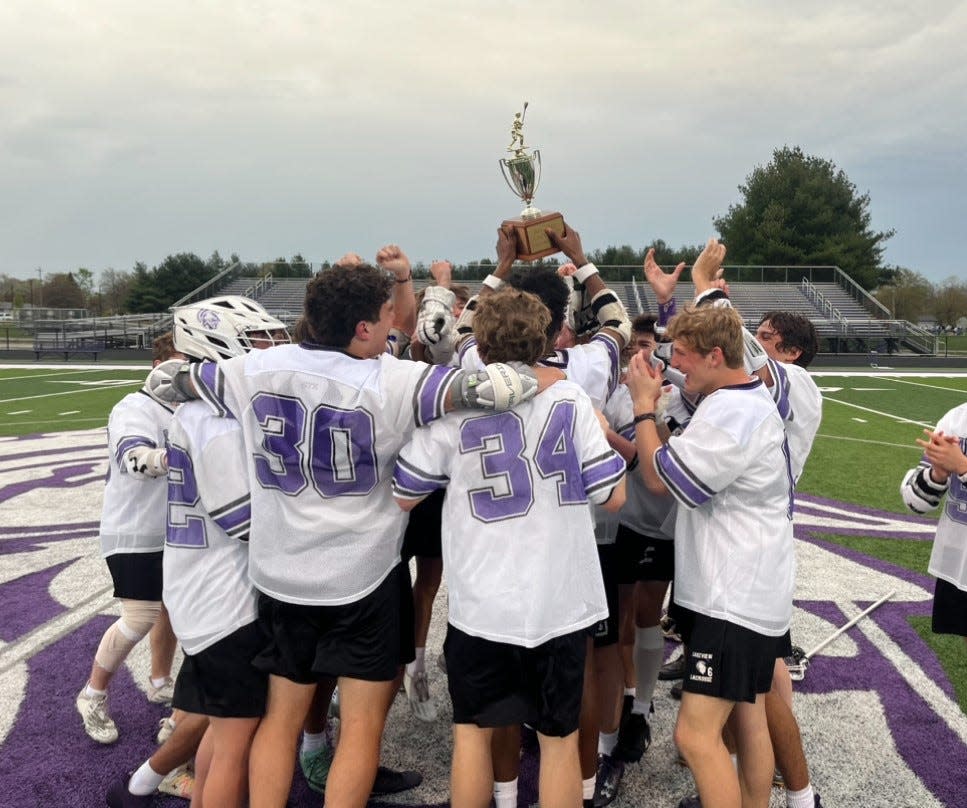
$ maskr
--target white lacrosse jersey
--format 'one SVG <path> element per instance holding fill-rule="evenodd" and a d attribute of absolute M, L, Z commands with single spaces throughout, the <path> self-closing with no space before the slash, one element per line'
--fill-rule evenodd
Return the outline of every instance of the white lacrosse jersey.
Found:
<path fill-rule="evenodd" d="M 740 625 L 767 636 L 780 636 L 790 627 L 795 569 L 792 516 L 793 490 L 786 437 L 778 410 L 764 384 L 759 379 L 743 384 L 721 388 L 701 400 L 687 428 L 657 451 L 653 459 L 658 475 L 678 501 L 675 535 L 675 602 L 696 612 Z"/>
<path fill-rule="evenodd" d="M 822 395 L 806 369 L 794 364 L 778 362 L 769 358 L 767 365 L 774 381 L 770 390 L 780 415 L 784 420 L 789 449 L 793 480 L 798 481 L 808 457 L 822 418 Z"/>
<path fill-rule="evenodd" d="M 450 623 L 464 632 L 493 641 L 531 647 L 606 619 L 608 611 L 594 537 L 589 505 L 606 501 L 624 473 L 626 463 L 609 446 L 587 395 L 575 384 L 561 381 L 509 412 L 483 415 L 452 414 L 416 432 L 400 454 L 394 475 L 394 493 L 401 498 L 420 499 L 438 488 L 448 487 L 442 518 L 442 551 L 448 586 Z"/>
<path fill-rule="evenodd" d="M 203 402 L 193 400 L 178 408 L 170 426 L 168 452 L 169 463 L 166 538 L 163 560 L 163 600 L 169 612 L 172 629 L 187 654 L 195 654 L 257 619 L 257 592 L 248 579 L 248 539 L 251 517 L 251 508 L 246 453 L 239 423 L 234 419 L 215 416 Z"/>
<path fill-rule="evenodd" d="M 458 370 L 397 359 L 387 353 L 372 359 L 357 359 L 341 351 L 305 344 L 280 346 L 215 363 L 192 365 L 192 377 L 200 396 L 220 414 L 232 414 L 241 424 L 246 446 L 252 501 L 249 565 L 250 579 L 259 590 L 281 601 L 309 605 L 338 605 L 358 601 L 376 589 L 399 561 L 406 516 L 393 501 L 391 479 L 397 453 L 416 427 L 443 415 L 446 390 Z"/>
<path fill-rule="evenodd" d="M 962 590 L 967 591 L 967 488 L 954 473 L 948 477 L 948 490 L 942 505 L 943 510 L 939 519 L 928 568 L 929 574 L 944 580 Z M 959 438 L 961 451 L 967 454 L 967 403 L 948 411 L 936 425 L 935 430 Z M 924 457 L 920 465 L 930 465 Z"/>
<path fill-rule="evenodd" d="M 589 395 L 595 408 L 600 410 L 617 387 L 620 373 L 620 345 L 609 333 L 598 332 L 589 342 L 567 349 L 559 350 L 539 361 L 537 365 L 560 369 L 569 381 L 574 382 Z M 484 365 L 479 356 L 476 340 L 471 336 L 462 342 L 459 349 L 460 366 L 467 372 L 473 373 L 483 369 Z"/>
<path fill-rule="evenodd" d="M 118 553 L 137 553 L 160 552 L 164 546 L 166 487 L 166 478 L 132 473 L 124 460 L 128 451 L 139 446 L 154 448 L 164 447 L 167 432 L 174 410 L 141 390 L 124 397 L 111 411 L 107 429 L 110 456 L 100 526 L 100 541 L 102 558 Z"/>
<path fill-rule="evenodd" d="M 674 539 L 674 531 L 676 500 L 672 496 L 656 494 L 647 489 L 635 459 L 627 476 L 625 504 L 617 514 L 619 523 L 641 535 L 656 539 L 669 540 Z M 605 413 L 615 432 L 634 443 L 636 439 L 636 429 L 633 422 L 634 410 L 630 393 L 625 385 L 620 385 L 605 407 Z M 677 395 L 679 388 L 674 388 Z"/>

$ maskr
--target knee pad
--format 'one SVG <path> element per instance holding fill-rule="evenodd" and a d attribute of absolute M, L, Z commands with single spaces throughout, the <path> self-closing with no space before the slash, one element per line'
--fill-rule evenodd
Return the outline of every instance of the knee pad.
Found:
<path fill-rule="evenodd" d="M 148 634 L 160 616 L 162 605 L 161 601 L 147 601 L 122 599 L 121 604 L 121 616 L 118 622 L 119 630 L 129 639 L 136 643 Z"/>

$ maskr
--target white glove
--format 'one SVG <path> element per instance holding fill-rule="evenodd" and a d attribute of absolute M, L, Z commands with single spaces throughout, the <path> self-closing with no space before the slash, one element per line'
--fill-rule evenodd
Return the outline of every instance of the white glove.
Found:
<path fill-rule="evenodd" d="M 167 474 L 168 468 L 165 448 L 155 448 L 144 445 L 138 445 L 124 454 L 124 462 L 130 473 L 147 477 L 159 477 Z"/>
<path fill-rule="evenodd" d="M 455 321 L 452 311 L 455 295 L 451 290 L 437 286 L 431 286 L 426 289 L 417 317 L 416 334 L 418 340 L 425 346 L 428 356 L 433 364 L 443 364 L 448 363 L 454 351 Z"/>
<path fill-rule="evenodd" d="M 533 371 L 527 366 L 521 363 L 508 364 L 502 363 L 494 363 L 486 365 L 484 370 L 476 373 L 463 374 L 461 378 L 460 401 L 465 408 L 483 409 L 497 411 L 504 411 L 533 397 L 537 393 L 538 383 Z"/>

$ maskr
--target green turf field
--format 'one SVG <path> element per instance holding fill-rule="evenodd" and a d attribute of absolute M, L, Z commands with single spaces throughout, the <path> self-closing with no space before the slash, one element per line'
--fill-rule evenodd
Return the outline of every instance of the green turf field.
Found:
<path fill-rule="evenodd" d="M 0 436 L 9 436 L 90 428 L 106 425 L 109 411 L 123 396 L 138 389 L 149 371 L 146 367 L 134 367 L 124 370 L 42 369 L 24 366 L 13 369 L 0 369 Z"/>

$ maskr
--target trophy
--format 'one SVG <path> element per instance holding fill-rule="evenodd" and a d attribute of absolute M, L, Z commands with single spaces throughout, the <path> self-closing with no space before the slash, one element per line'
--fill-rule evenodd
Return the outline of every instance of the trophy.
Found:
<path fill-rule="evenodd" d="M 541 175 L 541 161 L 539 149 L 528 155 L 523 136 L 523 124 L 528 103 L 524 103 L 523 112 L 516 113 L 512 127 L 512 139 L 507 151 L 514 155 L 509 158 L 503 158 L 499 162 L 504 178 L 510 188 L 526 205 L 518 218 L 506 220 L 502 224 L 513 226 L 517 237 L 517 259 L 524 261 L 531 261 L 558 252 L 549 239 L 545 230 L 550 229 L 563 237 L 565 230 L 562 214 L 555 212 L 543 213 L 532 204 L 534 194 L 539 184 Z"/>

